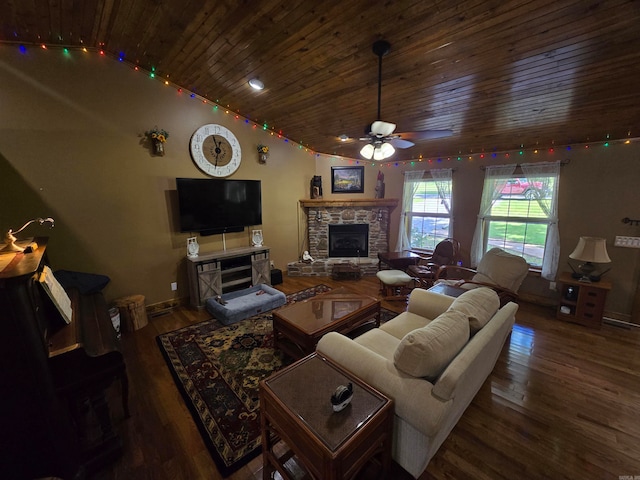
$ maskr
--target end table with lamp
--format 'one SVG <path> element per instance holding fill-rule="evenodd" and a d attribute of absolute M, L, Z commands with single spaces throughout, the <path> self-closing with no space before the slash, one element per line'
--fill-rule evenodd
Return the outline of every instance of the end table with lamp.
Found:
<path fill-rule="evenodd" d="M 579 273 L 570 265 L 574 273 L 562 272 L 558 279 L 560 290 L 560 296 L 557 307 L 556 318 L 594 328 L 600 328 L 604 311 L 607 293 L 612 287 L 611 282 L 601 279 L 605 272 L 596 273 L 597 268 L 594 264 L 607 263 L 611 262 L 606 249 L 606 240 L 602 238 L 584 236 L 579 238 L 577 246 L 568 258 L 584 262 L 578 267 Z"/>

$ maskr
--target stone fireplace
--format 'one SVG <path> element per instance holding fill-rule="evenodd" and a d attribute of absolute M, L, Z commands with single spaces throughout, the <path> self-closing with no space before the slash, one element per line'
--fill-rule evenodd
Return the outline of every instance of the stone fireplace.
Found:
<path fill-rule="evenodd" d="M 290 262 L 287 266 L 288 276 L 331 276 L 334 264 L 349 263 L 358 265 L 363 275 L 375 275 L 378 268 L 378 252 L 389 252 L 389 220 L 391 212 L 398 204 L 398 199 L 323 200 L 319 199 L 299 201 L 305 213 L 307 228 L 307 240 L 305 249 L 314 258 L 314 262 L 307 263 L 302 261 Z"/>

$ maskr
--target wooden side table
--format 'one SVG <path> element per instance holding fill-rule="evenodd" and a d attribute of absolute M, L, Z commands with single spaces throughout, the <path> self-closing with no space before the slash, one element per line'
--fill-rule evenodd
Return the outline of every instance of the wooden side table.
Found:
<path fill-rule="evenodd" d="M 457 297 L 470 290 L 459 287 L 448 285 L 444 283 L 438 283 L 427 290 L 434 293 L 436 293 L 452 297 Z"/>
<path fill-rule="evenodd" d="M 608 281 L 604 280 L 597 282 L 583 282 L 573 278 L 569 272 L 562 272 L 558 280 L 560 287 L 560 297 L 557 307 L 557 318 L 563 320 L 594 328 L 600 328 L 607 294 L 613 285 Z"/>
<path fill-rule="evenodd" d="M 378 252 L 378 270 L 382 270 L 382 263 L 386 264 L 391 269 L 395 269 L 405 271 L 408 266 L 417 264 L 421 257 L 419 255 L 409 251 L 404 251 L 400 252 Z"/>
<path fill-rule="evenodd" d="M 263 456 L 263 479 L 270 479 L 276 469 L 284 479 L 292 479 L 293 473 L 290 469 L 292 456 L 298 460 L 297 465 L 303 467 L 311 477 L 325 480 L 352 479 L 370 460 L 378 463 L 385 479 L 391 463 L 391 442 L 393 426 L 393 401 L 319 354 L 315 353 L 304 358 L 264 380 L 260 383 L 260 404 Z M 329 399 L 337 386 L 352 383 L 354 393 L 351 403 L 342 411 L 334 412 Z"/>

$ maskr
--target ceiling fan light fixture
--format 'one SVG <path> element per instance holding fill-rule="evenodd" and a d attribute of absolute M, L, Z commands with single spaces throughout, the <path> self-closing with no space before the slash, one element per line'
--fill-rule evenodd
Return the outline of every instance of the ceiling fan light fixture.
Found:
<path fill-rule="evenodd" d="M 384 143 L 375 149 L 374 155 L 374 159 L 379 160 L 383 160 L 392 156 L 395 152 L 395 148 L 389 143 Z M 378 156 L 381 158 L 376 158 Z"/>
<path fill-rule="evenodd" d="M 360 155 L 365 158 L 367 159 L 371 159 L 374 155 L 374 151 L 375 149 L 373 145 L 371 144 L 365 144 L 360 151 Z"/>
<path fill-rule="evenodd" d="M 380 145 L 380 149 L 382 152 L 383 159 L 388 158 L 395 153 L 396 153 L 396 149 L 389 143 L 382 143 L 384 144 Z"/>
<path fill-rule="evenodd" d="M 264 83 L 258 79 L 257 78 L 253 78 L 249 80 L 248 83 L 253 89 L 258 90 L 263 90 L 264 88 Z"/>

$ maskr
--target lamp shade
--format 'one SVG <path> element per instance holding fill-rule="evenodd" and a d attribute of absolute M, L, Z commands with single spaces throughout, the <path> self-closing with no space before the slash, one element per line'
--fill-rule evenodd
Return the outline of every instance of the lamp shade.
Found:
<path fill-rule="evenodd" d="M 380 148 L 382 150 L 383 158 L 388 158 L 394 154 L 395 152 L 395 148 L 389 143 L 383 143 Z"/>
<path fill-rule="evenodd" d="M 573 252 L 569 256 L 569 258 L 585 262 L 600 263 L 609 263 L 611 262 L 606 249 L 606 241 L 604 238 L 592 237 L 580 237 L 577 245 Z"/>
<path fill-rule="evenodd" d="M 367 159 L 371 159 L 373 157 L 374 153 L 374 146 L 371 144 L 368 144 L 364 145 L 360 152 L 361 156 Z"/>

